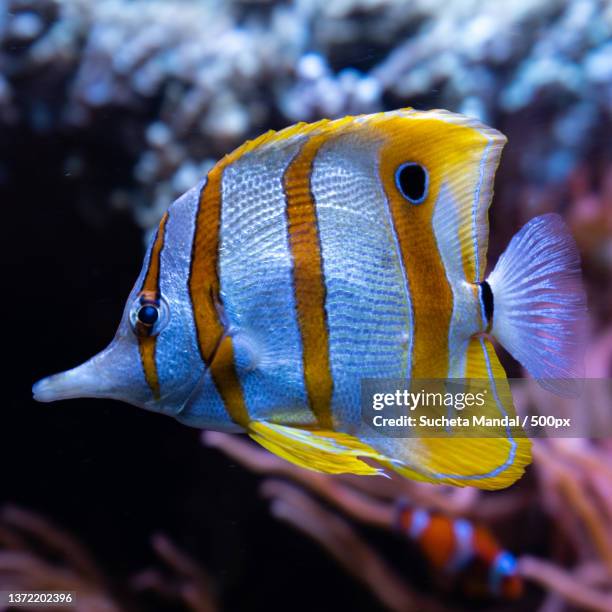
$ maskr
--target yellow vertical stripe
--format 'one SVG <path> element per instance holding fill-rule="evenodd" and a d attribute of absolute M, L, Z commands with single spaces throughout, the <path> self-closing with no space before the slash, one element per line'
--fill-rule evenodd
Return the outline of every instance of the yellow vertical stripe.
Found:
<path fill-rule="evenodd" d="M 165 230 L 168 217 L 168 212 L 163 217 L 159 225 L 151 251 L 148 266 L 139 296 L 142 300 L 157 302 L 160 296 L 159 281 L 160 281 L 161 255 L 165 239 Z M 138 335 L 139 351 L 145 377 L 155 399 L 160 399 L 160 388 L 156 362 L 156 335 Z"/>
<path fill-rule="evenodd" d="M 413 311 L 413 330 L 412 379 L 447 377 L 449 362 L 448 336 L 453 306 L 453 296 L 435 238 L 432 219 L 446 165 L 445 154 L 449 144 L 449 133 L 454 126 L 449 126 L 441 131 L 439 121 L 425 120 L 414 122 L 401 118 L 380 121 L 376 126 L 386 137 L 380 153 L 380 172 L 399 244 L 404 268 L 406 272 Z M 414 206 L 402 196 L 395 183 L 395 171 L 404 162 L 414 162 L 422 165 L 429 172 L 429 192 L 424 202 Z"/>
<path fill-rule="evenodd" d="M 221 160 L 209 173 L 206 184 L 200 195 L 195 227 L 189 283 L 189 288 L 199 347 L 202 359 L 209 370 L 227 411 L 233 421 L 244 427 L 248 425 L 249 417 L 240 382 L 234 366 L 232 341 L 230 337 L 224 337 L 225 331 L 219 312 L 221 301 L 218 269 L 219 261 L 219 235 L 221 223 L 222 196 L 221 187 L 223 172 L 226 166 L 234 160 L 235 155 L 230 155 Z"/>
<path fill-rule="evenodd" d="M 325 307 L 326 291 L 315 203 L 310 186 L 314 159 L 319 149 L 328 136 L 324 133 L 311 136 L 286 170 L 283 181 L 287 204 L 288 235 L 290 248 L 293 259 L 293 279 L 298 321 L 303 347 L 303 364 L 306 389 L 310 406 L 321 428 L 332 429 L 331 404 L 333 385 L 329 356 L 329 337 Z"/>
<path fill-rule="evenodd" d="M 221 304 L 219 272 L 219 235 L 221 224 L 222 196 L 222 178 L 224 169 L 245 154 L 287 140 L 296 135 L 309 132 L 325 122 L 314 124 L 297 124 L 279 132 L 268 131 L 252 141 L 248 141 L 218 162 L 208 174 L 207 182 L 200 195 L 192 251 L 189 290 L 200 352 L 205 365 L 209 368 L 214 382 L 232 420 L 245 428 L 250 420 L 238 374 L 235 368 L 232 338 L 224 336 L 225 330 L 218 311 Z"/>

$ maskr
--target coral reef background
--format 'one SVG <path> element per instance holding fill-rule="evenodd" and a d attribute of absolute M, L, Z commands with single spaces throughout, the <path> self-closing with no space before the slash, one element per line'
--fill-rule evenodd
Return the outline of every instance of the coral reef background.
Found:
<path fill-rule="evenodd" d="M 396 108 L 409 104 L 419 108 L 443 107 L 472 115 L 508 133 L 514 146 L 506 153 L 505 166 L 516 165 L 513 183 L 544 188 L 564 180 L 581 160 L 607 147 L 612 103 L 612 6 L 605 0 L 518 0 L 503 7 L 503 19 L 498 0 L 299 0 L 295 2 L 196 0 L 16 0 L 0 2 L 0 117 L 3 127 L 18 127 L 48 138 L 63 135 L 76 141 L 64 158 L 66 172 L 76 176 L 96 172 L 78 144 L 113 125 L 113 132 L 105 137 L 130 160 L 132 185 L 112 185 L 110 204 L 130 207 L 139 226 L 151 229 L 170 202 L 195 183 L 221 154 L 266 129 L 282 127 L 295 121 Z"/>
<path fill-rule="evenodd" d="M 77 401 L 48 406 L 31 403 L 29 387 L 39 376 L 75 365 L 104 346 L 112 335 L 141 262 L 143 242 L 171 201 L 198 181 L 214 161 L 247 138 L 298 121 L 403 107 L 445 108 L 475 116 L 503 131 L 509 138 L 498 175 L 491 217 L 490 261 L 494 261 L 521 224 L 538 213 L 556 211 L 564 215 L 578 239 L 589 296 L 592 376 L 612 376 L 612 3 L 608 0 L 303 0 L 288 2 L 253 0 L 0 0 L 0 183 L 8 275 L 5 293 L 9 306 L 6 384 L 10 389 L 2 411 L 2 500 L 28 507 L 70 530 L 95 558 L 96 569 L 83 570 L 83 556 L 57 551 L 51 557 L 79 567 L 70 575 L 95 604 L 123 609 L 149 609 L 306 610 L 377 610 L 383 605 L 354 572 L 351 579 L 312 542 L 273 521 L 257 492 L 258 479 L 200 442 L 197 433 L 163 417 L 105 401 Z M 542 501 L 550 492 L 534 474 L 542 472 L 542 452 L 531 474 L 516 489 L 530 500 L 526 510 L 510 514 L 499 530 L 506 544 L 570 568 L 581 556 L 568 545 L 552 550 L 564 503 L 544 509 Z M 15 543 L 6 533 L 54 533 L 55 526 L 32 527 L 32 517 L 10 508 L 0 524 L 0 544 L 35 565 L 42 552 Z M 419 565 L 398 542 L 364 529 L 368 540 L 378 546 L 408 583 L 420 572 Z M 546 588 L 534 588 L 521 603 L 479 602 L 480 609 L 535 609 L 543 602 L 563 610 L 564 596 L 550 603 Z M 0 587 L 15 584 L 14 560 L 0 552 Z M 441 595 L 439 605 L 473 610 L 474 602 Z M 598 408 L 612 421 L 612 397 Z M 416 578 L 419 587 L 438 597 L 436 587 Z M 160 558 L 167 569 L 146 572 Z M 598 442 L 597 455 L 612 452 Z M 601 528 L 612 536 L 610 520 Z M 521 371 L 508 361 L 513 375 Z"/>

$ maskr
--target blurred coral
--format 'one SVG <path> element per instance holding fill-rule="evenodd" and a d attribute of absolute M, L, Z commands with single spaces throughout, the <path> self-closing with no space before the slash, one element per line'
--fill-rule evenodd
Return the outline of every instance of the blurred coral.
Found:
<path fill-rule="evenodd" d="M 133 594 L 123 588 L 116 593 L 92 556 L 74 536 L 56 526 L 38 514 L 12 506 L 6 506 L 0 513 L 0 590 L 18 592 L 38 591 L 55 592 L 69 592 L 74 594 L 74 603 L 68 608 L 83 612 L 116 612 L 132 609 L 142 609 Z M 143 570 L 134 577 L 129 585 L 132 591 L 140 596 L 151 592 L 155 604 L 171 603 L 191 612 L 215 612 L 219 609 L 215 599 L 213 582 L 204 569 L 184 553 L 166 536 L 157 535 L 152 538 L 152 546 L 157 555 L 167 565 L 168 571 L 164 572 L 154 569 Z M 48 609 L 69 609 L 65 606 L 44 606 Z M 40 606 L 34 605 L 26 607 L 22 605 L 23 609 L 37 610 Z"/>
<path fill-rule="evenodd" d="M 13 506 L 7 506 L 0 512 L 0 590 L 9 591 L 56 591 L 76 593 L 74 608 L 80 612 L 118 612 L 121 608 L 116 602 L 103 575 L 92 557 L 74 537 L 39 515 Z M 36 610 L 39 606 L 31 606 L 24 609 Z M 66 609 L 59 606 L 55 609 Z"/>
<path fill-rule="evenodd" d="M 139 225 L 150 229 L 175 197 L 195 184 L 217 158 L 256 133 L 298 121 L 388 109 L 401 106 L 443 107 L 478 117 L 520 141 L 520 154 L 514 161 L 528 208 L 539 188 L 563 181 L 597 146 L 599 133 L 610 132 L 612 97 L 612 5 L 605 0 L 521 0 L 505 6 L 504 19 L 499 19 L 497 0 L 413 0 L 301 0 L 293 3 L 201 0 L 1 0 L 0 11 L 0 126 L 20 123 L 42 133 L 95 131 L 97 119 L 109 109 L 125 109 L 120 146 L 137 157 L 133 170 L 138 186 L 129 194 L 117 193 L 111 203 L 131 206 Z"/>
<path fill-rule="evenodd" d="M 203 437 L 204 443 L 220 450 L 247 468 L 270 479 L 262 483 L 262 494 L 272 500 L 271 511 L 275 516 L 290 523 L 317 541 L 352 574 L 367 585 L 387 608 L 392 610 L 427 609 L 458 609 L 453 605 L 425 596 L 408 586 L 409 576 L 402 576 L 399 567 L 391 568 L 370 545 L 364 542 L 346 522 L 308 495 L 307 491 L 334 507 L 352 520 L 389 531 L 393 529 L 393 517 L 398 500 L 406 498 L 425 508 L 486 523 L 498 531 L 511 531 L 519 525 L 527 507 L 542 507 L 550 517 L 551 532 L 547 559 L 537 558 L 525 552 L 519 559 L 518 570 L 524 578 L 543 588 L 547 594 L 540 607 L 542 611 L 579 609 L 604 611 L 612 609 L 612 473 L 609 466 L 612 450 L 609 444 L 599 444 L 585 440 L 540 440 L 534 446 L 534 461 L 538 479 L 516 490 L 491 494 L 473 489 L 454 489 L 409 481 L 396 476 L 386 479 L 377 477 L 329 476 L 298 468 L 237 437 L 208 431 Z M 282 483 L 278 478 L 288 479 L 298 486 Z"/>
<path fill-rule="evenodd" d="M 158 556 L 170 570 L 170 575 L 156 569 L 147 569 L 140 572 L 131 579 L 132 587 L 139 592 L 154 592 L 166 602 L 180 602 L 188 610 L 195 612 L 215 612 L 219 609 L 214 592 L 213 582 L 209 575 L 198 563 L 183 552 L 165 535 L 158 534 L 152 538 L 152 546 Z"/>

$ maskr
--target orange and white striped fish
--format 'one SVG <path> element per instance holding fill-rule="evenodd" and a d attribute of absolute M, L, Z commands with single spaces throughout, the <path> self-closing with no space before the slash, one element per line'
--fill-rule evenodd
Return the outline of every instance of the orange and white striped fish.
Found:
<path fill-rule="evenodd" d="M 511 599 L 518 599 L 523 593 L 523 581 L 517 570 L 517 560 L 509 551 L 504 550 L 486 527 L 463 518 L 450 517 L 438 512 L 434 512 L 421 508 L 413 508 L 402 499 L 397 508 L 396 527 L 397 531 L 415 541 L 430 564 L 432 569 L 458 579 L 464 591 L 471 596 L 483 597 L 490 596 Z"/>
<path fill-rule="evenodd" d="M 440 110 L 426 111 L 405 110 L 296 125 L 247 142 L 217 163 L 202 182 L 169 206 L 150 245 L 115 338 L 107 349 L 77 368 L 44 379 L 34 386 L 35 399 L 47 401 L 76 397 L 111 397 L 172 416 L 190 426 L 233 432 L 244 431 L 269 450 L 297 464 L 327 473 L 374 474 L 376 462 L 415 479 L 493 489 L 507 486 L 519 478 L 530 459 L 529 442 L 508 432 L 498 437 L 403 439 L 374 436 L 361 425 L 360 384 L 363 379 L 475 378 L 490 380 L 489 413 L 512 416 L 513 408 L 506 378 L 487 335 L 495 336 L 535 377 L 567 381 L 578 374 L 569 355 L 584 307 L 577 251 L 560 218 L 550 214 L 532 220 L 516 235 L 488 279 L 484 280 L 488 234 L 487 212 L 492 195 L 493 177 L 506 139 L 501 133 L 463 116 Z"/>

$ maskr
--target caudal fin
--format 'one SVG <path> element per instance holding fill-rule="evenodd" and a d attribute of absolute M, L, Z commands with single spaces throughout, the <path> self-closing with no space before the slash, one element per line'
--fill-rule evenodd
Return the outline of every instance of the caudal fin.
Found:
<path fill-rule="evenodd" d="M 574 396 L 579 389 L 579 379 L 583 377 L 583 343 L 586 309 L 586 300 L 581 278 L 580 260 L 576 245 L 561 217 L 555 214 L 546 214 L 530 220 L 513 238 L 487 280 L 493 295 L 493 318 L 492 333 L 500 342 L 528 371 L 542 386 L 560 395 Z"/>

